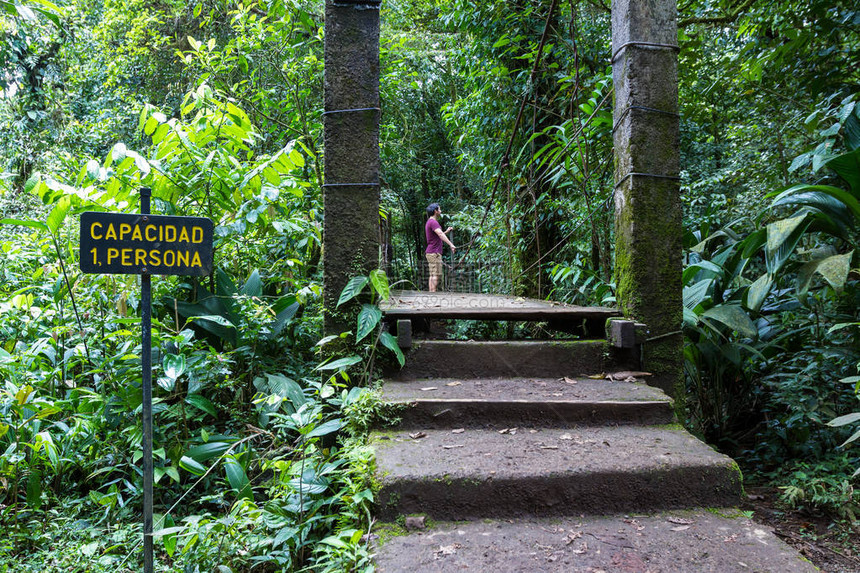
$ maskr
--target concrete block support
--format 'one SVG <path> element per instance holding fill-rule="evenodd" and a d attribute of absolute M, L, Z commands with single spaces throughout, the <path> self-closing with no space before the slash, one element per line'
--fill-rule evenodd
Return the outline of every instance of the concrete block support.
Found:
<path fill-rule="evenodd" d="M 324 138 L 325 144 L 323 263 L 325 330 L 331 334 L 354 328 L 349 309 L 335 310 L 340 293 L 351 277 L 361 274 L 366 275 L 378 266 L 379 248 L 379 10 L 380 0 L 327 0 L 325 10 Z"/>
<path fill-rule="evenodd" d="M 614 114 L 616 235 L 616 275 L 618 302 L 625 316 L 646 323 L 654 342 L 645 341 L 642 366 L 655 375 L 649 380 L 677 399 L 682 397 L 682 337 L 679 331 L 682 323 L 682 225 L 679 186 L 679 139 L 676 0 L 612 0 L 613 75 L 615 90 Z"/>
<path fill-rule="evenodd" d="M 412 321 L 408 319 L 400 319 L 396 321 L 397 342 L 398 346 L 403 349 L 408 349 L 412 347 Z"/>

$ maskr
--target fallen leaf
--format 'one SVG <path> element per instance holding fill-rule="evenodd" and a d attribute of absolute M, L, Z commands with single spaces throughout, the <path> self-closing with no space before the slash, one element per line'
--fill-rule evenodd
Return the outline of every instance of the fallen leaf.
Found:
<path fill-rule="evenodd" d="M 588 549 L 587 547 L 587 543 L 583 542 L 578 549 L 574 549 L 571 551 L 575 554 L 580 555 L 586 553 Z"/>
<path fill-rule="evenodd" d="M 460 544 L 453 544 L 446 546 L 440 546 L 436 553 L 436 557 L 446 556 L 455 554 L 457 550 L 460 546 Z"/>
<path fill-rule="evenodd" d="M 539 449 L 550 450 L 557 450 L 558 448 L 558 446 L 552 445 L 544 445 L 539 447 L 541 448 Z"/>
<path fill-rule="evenodd" d="M 731 543 L 736 541 L 738 537 L 738 533 L 736 533 L 724 538 L 724 543 Z"/>
<path fill-rule="evenodd" d="M 446 384 L 446 386 L 452 387 L 461 385 L 462 383 L 463 382 L 456 381 L 455 382 L 451 382 Z"/>
<path fill-rule="evenodd" d="M 450 433 L 455 434 L 459 434 L 465 432 L 465 429 L 463 428 L 457 428 L 459 429 L 455 429 Z"/>
<path fill-rule="evenodd" d="M 460 444 L 456 445 L 443 445 L 444 450 L 445 449 L 449 449 L 462 448 L 465 446 L 463 444 Z"/>
<path fill-rule="evenodd" d="M 409 434 L 411 439 L 415 440 L 427 437 L 426 433 L 422 431 L 418 431 L 420 432 L 411 433 Z"/>
<path fill-rule="evenodd" d="M 583 533 L 579 531 L 578 531 L 569 534 L 566 538 L 566 545 L 568 545 L 583 535 Z"/>
<path fill-rule="evenodd" d="M 637 378 L 647 376 L 651 376 L 652 374 L 648 372 L 634 371 L 622 371 L 620 372 L 612 373 L 608 375 L 608 378 L 612 380 L 625 380 L 629 378 Z"/>
<path fill-rule="evenodd" d="M 688 525 L 681 525 L 683 526 L 679 526 L 671 528 L 672 531 L 678 532 L 686 530 L 690 528 L 690 526 Z"/>
<path fill-rule="evenodd" d="M 671 516 L 667 518 L 668 522 L 681 525 L 690 525 L 696 522 L 692 519 Z"/>
<path fill-rule="evenodd" d="M 508 434 L 515 435 L 518 428 L 514 427 L 512 428 L 506 428 L 498 431 L 498 433 L 503 434 Z"/>
<path fill-rule="evenodd" d="M 421 391 L 431 391 L 438 390 L 438 387 L 432 386 L 431 387 L 427 387 L 421 388 Z"/>
<path fill-rule="evenodd" d="M 590 379 L 594 379 L 598 380 L 607 378 L 605 373 L 598 373 L 600 374 L 587 375 L 586 377 Z"/>
<path fill-rule="evenodd" d="M 569 377 L 564 377 L 563 380 L 565 383 L 570 384 L 577 384 L 577 382 L 575 379 L 567 378 Z"/>
<path fill-rule="evenodd" d="M 558 438 L 561 440 L 573 440 L 573 438 L 569 433 L 565 433 Z"/>

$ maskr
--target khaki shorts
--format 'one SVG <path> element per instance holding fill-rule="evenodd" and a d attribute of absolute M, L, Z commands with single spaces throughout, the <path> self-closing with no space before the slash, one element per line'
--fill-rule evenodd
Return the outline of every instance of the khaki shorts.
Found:
<path fill-rule="evenodd" d="M 429 265 L 430 278 L 437 277 L 442 278 L 442 255 L 439 253 L 426 253 L 426 257 Z"/>

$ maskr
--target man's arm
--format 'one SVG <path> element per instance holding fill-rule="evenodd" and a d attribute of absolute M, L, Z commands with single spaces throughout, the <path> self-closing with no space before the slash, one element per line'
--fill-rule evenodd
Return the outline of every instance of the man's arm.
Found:
<path fill-rule="evenodd" d="M 442 231 L 441 227 L 436 227 L 435 232 L 441 239 L 445 243 L 452 249 L 453 252 L 456 248 L 452 242 L 448 238 L 446 234 Z"/>

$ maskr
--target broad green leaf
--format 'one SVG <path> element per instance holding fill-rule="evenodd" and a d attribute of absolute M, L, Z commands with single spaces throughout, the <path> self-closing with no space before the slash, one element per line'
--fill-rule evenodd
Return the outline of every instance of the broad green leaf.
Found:
<path fill-rule="evenodd" d="M 693 328 L 697 325 L 698 321 L 698 315 L 691 309 L 685 306 L 683 308 L 683 322 L 685 327 Z"/>
<path fill-rule="evenodd" d="M 840 188 L 828 185 L 815 185 L 801 184 L 796 185 L 776 194 L 769 194 L 768 197 L 776 195 L 770 207 L 786 205 L 802 205 L 812 207 L 831 216 L 835 210 L 847 208 L 855 218 L 860 218 L 860 202 L 850 193 Z"/>
<path fill-rule="evenodd" d="M 159 538 L 170 535 L 173 535 L 184 532 L 185 527 L 181 526 L 174 526 L 172 527 L 166 527 L 153 532 L 152 536 L 155 538 Z"/>
<path fill-rule="evenodd" d="M 860 430 L 858 430 L 844 442 L 840 445 L 843 447 L 855 441 L 859 438 L 860 438 Z"/>
<path fill-rule="evenodd" d="M 369 281 L 368 277 L 364 276 L 357 276 L 350 279 L 342 291 L 337 304 L 338 307 L 348 301 L 359 295 L 364 287 Z"/>
<path fill-rule="evenodd" d="M 367 304 L 363 304 L 357 319 L 357 327 L 356 342 L 360 341 L 376 328 L 382 317 L 382 313 L 380 309 L 374 305 Z"/>
<path fill-rule="evenodd" d="M 172 392 L 176 385 L 176 379 L 167 377 L 159 377 L 157 380 L 157 385 L 162 388 L 167 392 Z"/>
<path fill-rule="evenodd" d="M 707 293 L 714 281 L 710 279 L 698 282 L 692 286 L 683 288 L 683 301 L 684 307 L 693 310 L 703 302 L 707 296 Z"/>
<path fill-rule="evenodd" d="M 772 277 L 768 274 L 763 274 L 750 286 L 746 293 L 746 306 L 751 310 L 758 312 L 770 291 L 774 281 Z"/>
<path fill-rule="evenodd" d="M 776 252 L 805 220 L 807 217 L 806 214 L 776 221 L 767 225 L 767 250 L 770 252 Z"/>
<path fill-rule="evenodd" d="M 377 269 L 370 272 L 370 281 L 374 289 L 379 296 L 380 300 L 384 301 L 388 299 L 390 295 L 390 290 L 388 278 L 385 272 L 381 269 Z"/>
<path fill-rule="evenodd" d="M 290 481 L 290 486 L 300 491 L 305 495 L 311 494 L 311 495 L 323 493 L 327 490 L 330 484 L 330 480 L 323 476 L 318 475 L 316 471 L 313 467 L 308 467 L 304 472 L 301 477 L 297 476 Z"/>
<path fill-rule="evenodd" d="M 755 338 L 758 334 L 754 324 L 749 317 L 739 305 L 721 304 L 705 311 L 700 318 L 714 320 L 747 337 Z"/>
<path fill-rule="evenodd" d="M 272 548 L 277 548 L 283 544 L 290 539 L 297 537 L 300 528 L 289 525 L 280 529 L 274 539 L 272 543 Z"/>
<path fill-rule="evenodd" d="M 856 106 L 853 114 L 850 115 L 844 123 L 844 141 L 847 149 L 854 151 L 860 149 L 860 106 Z"/>
<path fill-rule="evenodd" d="M 792 254 L 803 233 L 809 224 L 809 218 L 806 213 L 798 216 L 777 221 L 768 225 L 767 230 L 766 264 L 768 273 L 775 276 L 788 260 Z"/>
<path fill-rule="evenodd" d="M 335 420 L 331 420 L 314 427 L 311 431 L 304 435 L 305 439 L 308 439 L 316 437 L 321 437 L 335 432 L 339 430 L 344 426 L 344 422 L 339 419 Z"/>
<path fill-rule="evenodd" d="M 54 207 L 47 218 L 47 225 L 52 233 L 56 234 L 59 230 L 69 211 L 71 200 L 70 196 L 63 196 Z"/>
<path fill-rule="evenodd" d="M 204 475 L 208 469 L 197 461 L 191 457 L 187 456 L 182 456 L 179 462 L 179 466 L 183 469 L 195 475 L 200 476 Z"/>
<path fill-rule="evenodd" d="M 838 417 L 828 422 L 828 426 L 837 427 L 842 426 L 854 423 L 860 421 L 860 412 L 856 412 L 849 414 Z"/>
<path fill-rule="evenodd" d="M 250 485 L 250 482 L 242 465 L 231 456 L 224 458 L 224 464 L 227 480 L 231 488 L 237 493 L 237 497 L 253 500 L 253 496 Z"/>
<path fill-rule="evenodd" d="M 826 162 L 827 166 L 837 173 L 843 180 L 847 182 L 854 194 L 860 195 L 860 148 L 832 158 Z"/>
<path fill-rule="evenodd" d="M 220 456 L 230 448 L 231 444 L 225 442 L 218 441 L 214 442 L 210 442 L 190 448 L 186 453 L 188 457 L 198 462 L 203 462 L 216 457 Z"/>
<path fill-rule="evenodd" d="M 91 180 L 96 180 L 99 178 L 101 166 L 98 162 L 94 160 L 89 160 L 86 166 L 87 175 Z"/>
<path fill-rule="evenodd" d="M 831 287 L 837 290 L 841 290 L 844 286 L 850 271 L 850 265 L 853 255 L 853 251 L 849 253 L 841 255 L 834 255 L 819 259 L 810 261 L 801 266 L 798 270 L 797 275 L 797 288 L 799 296 L 804 296 L 808 290 L 815 272 L 818 272 L 829 283 Z"/>
<path fill-rule="evenodd" d="M 41 478 L 41 473 L 35 467 L 31 466 L 29 477 L 27 482 L 26 499 L 28 505 L 35 509 L 39 509 L 42 503 L 41 496 L 42 491 Z"/>
<path fill-rule="evenodd" d="M 199 394 L 189 394 L 185 399 L 186 403 L 214 417 L 217 417 L 217 411 L 214 405 L 210 400 Z"/>
<path fill-rule="evenodd" d="M 350 356 L 322 364 L 316 367 L 315 370 L 322 371 L 341 370 L 360 362 L 362 360 L 360 356 Z"/>
<path fill-rule="evenodd" d="M 273 309 L 276 313 L 275 318 L 270 326 L 270 338 L 275 338 L 282 332 L 284 328 L 295 316 L 301 307 L 301 303 L 298 302 L 295 295 L 287 295 L 278 300 L 274 306 L 273 304 Z"/>
<path fill-rule="evenodd" d="M 197 320 L 204 320 L 212 322 L 219 325 L 231 328 L 235 328 L 235 325 L 231 321 L 224 317 L 219 315 L 203 315 L 199 316 L 194 316 L 188 317 L 188 321 Z"/>
<path fill-rule="evenodd" d="M 853 255 L 853 251 L 842 255 L 837 255 L 831 256 L 819 262 L 817 270 L 834 289 L 841 290 L 845 285 L 850 269 L 851 262 Z"/>
<path fill-rule="evenodd" d="M 301 168 L 305 166 L 305 160 L 303 155 L 297 150 L 294 149 L 289 152 L 289 159 L 296 167 Z"/>
<path fill-rule="evenodd" d="M 165 550 L 169 557 L 172 557 L 175 552 L 177 540 L 176 532 L 166 534 L 162 534 Z M 163 524 L 167 529 L 175 527 L 175 522 L 169 514 L 163 518 Z"/>
<path fill-rule="evenodd" d="M 170 354 L 166 354 L 163 359 L 162 364 L 165 376 L 166 376 L 174 380 L 178 379 L 186 370 L 186 359 L 184 355 Z"/>
<path fill-rule="evenodd" d="M 34 188 L 41 182 L 41 178 L 38 174 L 34 174 L 25 182 L 24 189 L 25 192 L 29 193 L 33 192 Z"/>
<path fill-rule="evenodd" d="M 179 472 L 177 467 L 172 465 L 164 468 L 164 474 L 168 475 L 175 483 L 178 483 L 180 480 Z"/>
<path fill-rule="evenodd" d="M 320 543 L 344 550 L 349 550 L 349 545 L 338 537 L 336 536 L 330 536 L 321 540 Z"/>
<path fill-rule="evenodd" d="M 293 380 L 280 374 L 267 374 L 268 388 L 270 392 L 288 400 L 297 408 L 308 401 L 305 395 L 301 386 Z"/>
<path fill-rule="evenodd" d="M 492 46 L 494 49 L 497 48 L 503 47 L 509 44 L 510 44 L 511 40 L 510 39 L 507 35 L 504 35 L 496 41 Z"/>
<path fill-rule="evenodd" d="M 43 231 L 49 231 L 48 227 L 43 223 L 38 221 L 7 218 L 0 220 L 0 224 L 17 225 L 29 227 L 37 229 Z"/>
<path fill-rule="evenodd" d="M 254 269 L 253 271 L 242 288 L 241 293 L 247 296 L 258 297 L 262 296 L 263 286 L 263 282 L 257 269 Z"/>
<path fill-rule="evenodd" d="M 388 332 L 383 332 L 380 336 L 380 341 L 383 345 L 394 353 L 401 367 L 405 366 L 405 357 L 397 342 L 397 338 Z"/>
<path fill-rule="evenodd" d="M 710 261 L 704 260 L 688 266 L 683 270 L 682 284 L 688 285 L 693 278 L 700 277 L 700 280 L 719 276 L 723 274 L 724 270 L 719 266 Z"/>
<path fill-rule="evenodd" d="M 26 20 L 34 20 L 36 17 L 34 12 L 29 7 L 19 4 L 15 4 L 15 8 L 20 16 Z"/>

